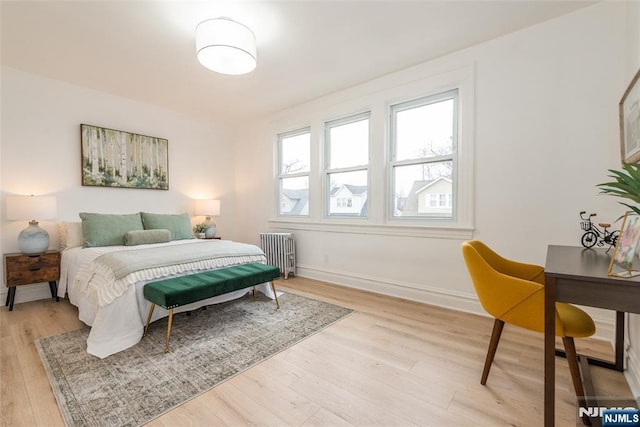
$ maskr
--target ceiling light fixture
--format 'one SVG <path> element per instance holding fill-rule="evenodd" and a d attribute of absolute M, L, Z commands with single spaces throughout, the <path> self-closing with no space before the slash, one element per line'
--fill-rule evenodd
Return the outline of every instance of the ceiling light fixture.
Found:
<path fill-rule="evenodd" d="M 246 74 L 255 69 L 257 56 L 255 35 L 248 27 L 227 17 L 204 20 L 196 28 L 196 46 L 197 58 L 203 66 L 213 71 L 224 74 L 235 75 Z"/>

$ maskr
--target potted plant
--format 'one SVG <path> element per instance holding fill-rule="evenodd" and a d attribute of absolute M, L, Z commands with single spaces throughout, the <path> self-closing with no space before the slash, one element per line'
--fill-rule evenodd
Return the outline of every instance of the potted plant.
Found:
<path fill-rule="evenodd" d="M 195 235 L 199 238 L 205 238 L 205 234 L 209 224 L 204 223 L 200 223 L 200 224 L 195 225 L 193 229 Z"/>
<path fill-rule="evenodd" d="M 608 176 L 615 180 L 596 185 L 601 189 L 601 193 L 627 199 L 634 202 L 636 206 L 623 202 L 620 203 L 632 210 L 635 214 L 640 215 L 640 208 L 636 205 L 640 205 L 640 164 L 623 163 L 622 170 L 608 170 L 612 174 Z"/>

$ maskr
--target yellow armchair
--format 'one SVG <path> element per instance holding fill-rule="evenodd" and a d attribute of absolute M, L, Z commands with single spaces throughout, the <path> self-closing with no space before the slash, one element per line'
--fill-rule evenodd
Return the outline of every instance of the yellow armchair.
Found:
<path fill-rule="evenodd" d="M 481 385 L 486 383 L 504 325 L 508 323 L 534 331 L 544 332 L 544 267 L 522 263 L 506 259 L 496 253 L 481 241 L 471 240 L 462 244 L 462 253 L 479 300 L 485 310 L 495 318 L 494 325 L 481 380 Z M 586 312 L 570 304 L 556 303 L 556 336 L 562 337 L 576 394 L 580 402 L 584 402 L 584 393 L 578 366 L 574 337 L 588 337 L 594 334 L 595 330 L 594 322 Z"/>

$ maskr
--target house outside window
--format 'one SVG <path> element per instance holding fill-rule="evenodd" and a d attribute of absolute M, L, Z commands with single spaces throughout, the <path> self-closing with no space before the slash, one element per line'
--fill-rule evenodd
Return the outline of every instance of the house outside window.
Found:
<path fill-rule="evenodd" d="M 325 211 L 327 216 L 356 217 L 367 217 L 367 206 L 369 167 L 370 113 L 368 112 L 324 123 L 325 125 L 325 145 L 326 153 L 325 176 L 326 206 Z"/>
<path fill-rule="evenodd" d="M 392 218 L 399 218 L 449 220 L 455 219 L 456 170 L 458 90 L 452 90 L 446 92 L 397 104 L 391 106 L 391 141 L 392 153 L 390 166 L 392 185 Z"/>
<path fill-rule="evenodd" d="M 278 178 L 279 216 L 309 216 L 309 184 L 310 162 L 310 130 L 306 128 L 278 135 Z"/>

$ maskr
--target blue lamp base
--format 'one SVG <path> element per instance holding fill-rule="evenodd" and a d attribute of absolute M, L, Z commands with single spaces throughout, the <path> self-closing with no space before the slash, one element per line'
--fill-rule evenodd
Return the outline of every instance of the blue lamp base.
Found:
<path fill-rule="evenodd" d="M 216 234 L 216 224 L 212 221 L 211 220 L 211 216 L 206 216 L 204 224 L 206 225 L 205 236 L 205 238 L 210 239 L 214 238 Z"/>
<path fill-rule="evenodd" d="M 209 225 L 205 232 L 205 237 L 210 239 L 211 238 L 215 237 L 216 233 L 216 227 L 215 223 L 211 223 L 211 225 Z"/>
<path fill-rule="evenodd" d="M 43 253 L 48 249 L 50 239 L 48 232 L 39 226 L 37 221 L 34 220 L 29 222 L 29 226 L 20 232 L 18 236 L 18 247 L 23 254 L 30 255 L 35 255 Z"/>

